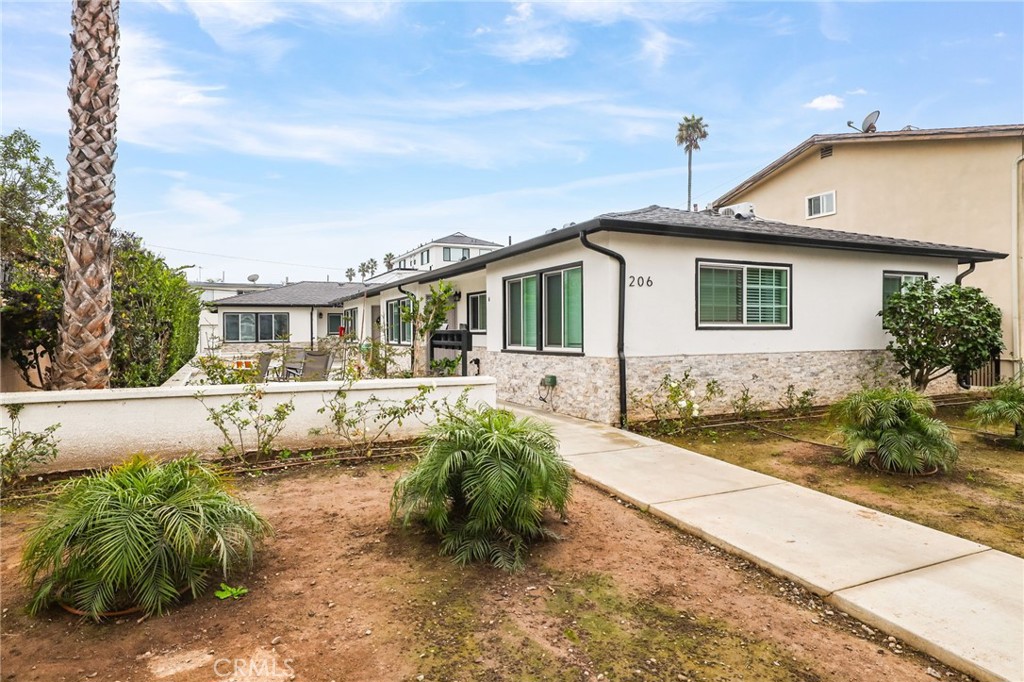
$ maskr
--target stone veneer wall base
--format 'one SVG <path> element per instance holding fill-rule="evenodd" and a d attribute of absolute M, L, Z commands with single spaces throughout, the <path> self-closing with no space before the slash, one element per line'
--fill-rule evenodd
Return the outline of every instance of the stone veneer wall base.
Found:
<path fill-rule="evenodd" d="M 858 388 L 902 381 L 887 351 L 880 350 L 712 355 L 691 355 L 627 358 L 627 391 L 638 396 L 652 393 L 667 373 L 679 380 L 688 370 L 697 383 L 697 394 L 701 393 L 707 381 L 715 379 L 725 394 L 704 408 L 707 415 L 734 412 L 732 404 L 746 388 L 751 399 L 765 410 L 781 409 L 780 402 L 791 384 L 797 396 L 809 388 L 815 391 L 812 400 L 815 405 L 831 404 Z M 608 424 L 618 424 L 618 371 L 616 358 L 550 355 L 535 353 L 498 352 L 477 348 L 471 352 L 471 358 L 480 358 L 480 373 L 497 378 L 497 399 Z M 932 383 L 926 393 L 943 394 L 958 391 L 954 377 L 947 376 Z M 547 403 L 540 399 L 539 383 L 544 375 L 555 375 L 558 383 Z M 651 415 L 637 412 L 628 399 L 630 419 L 642 419 Z"/>

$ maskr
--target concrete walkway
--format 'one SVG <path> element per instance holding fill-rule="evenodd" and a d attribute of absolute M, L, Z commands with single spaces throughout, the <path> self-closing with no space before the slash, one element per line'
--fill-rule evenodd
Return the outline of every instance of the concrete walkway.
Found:
<path fill-rule="evenodd" d="M 981 680 L 1024 681 L 1024 560 L 1006 553 L 702 455 L 607 426 L 512 405 L 503 406 L 551 423 L 561 443 L 561 453 L 574 468 L 577 476 L 685 530 L 807 588 L 844 611 Z"/>

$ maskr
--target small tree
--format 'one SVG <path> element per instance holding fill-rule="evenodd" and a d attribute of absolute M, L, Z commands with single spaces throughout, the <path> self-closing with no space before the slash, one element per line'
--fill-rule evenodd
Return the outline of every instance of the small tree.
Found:
<path fill-rule="evenodd" d="M 962 376 L 981 366 L 1002 349 L 1001 312 L 980 289 L 952 284 L 938 285 L 937 279 L 922 279 L 906 284 L 902 290 L 891 295 L 879 315 L 887 332 L 892 336 L 887 348 L 901 366 L 900 375 L 908 378 L 916 389 L 923 391 L 931 381 L 953 372 L 958 376 Z"/>
<path fill-rule="evenodd" d="M 425 352 L 425 343 L 431 334 L 439 329 L 447 320 L 448 313 L 455 307 L 454 295 L 455 291 L 452 283 L 440 279 L 436 285 L 431 285 L 429 294 L 422 300 L 410 293 L 408 297 L 411 305 L 402 310 L 402 322 L 412 322 L 413 333 L 412 358 L 413 376 L 422 376 L 426 373 Z"/>

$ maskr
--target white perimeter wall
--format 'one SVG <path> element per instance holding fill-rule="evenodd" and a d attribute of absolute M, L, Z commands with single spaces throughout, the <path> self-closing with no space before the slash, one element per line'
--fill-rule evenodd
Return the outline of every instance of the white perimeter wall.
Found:
<path fill-rule="evenodd" d="M 113 465 L 139 452 L 168 458 L 195 451 L 205 455 L 216 455 L 218 446 L 225 442 L 219 430 L 207 420 L 208 412 L 194 396 L 201 392 L 210 407 L 221 406 L 243 392 L 241 385 L 171 388 L 115 389 L 87 391 L 54 391 L 0 395 L 0 405 L 22 404 L 21 429 L 38 432 L 55 423 L 62 424 L 55 434 L 59 441 L 59 459 L 37 469 L 41 471 L 72 470 Z M 287 419 L 275 446 L 293 448 L 344 445 L 336 439 L 309 436 L 310 428 L 321 428 L 328 432 L 329 415 L 316 412 L 345 385 L 340 382 L 290 382 L 265 384 L 264 411 L 268 414 L 276 404 L 294 400 L 295 410 Z M 367 380 L 354 383 L 348 393 L 349 404 L 375 396 L 381 399 L 402 400 L 411 396 L 424 384 L 436 386 L 429 396 L 430 401 L 444 398 L 453 403 L 468 388 L 470 405 L 496 405 L 495 380 L 488 377 L 455 377 L 430 379 Z M 413 417 L 389 433 L 391 437 L 402 439 L 415 436 L 424 428 L 424 423 Z M 0 425 L 11 426 L 5 410 L 0 418 Z M 434 418 L 431 413 L 421 417 L 428 422 Z"/>

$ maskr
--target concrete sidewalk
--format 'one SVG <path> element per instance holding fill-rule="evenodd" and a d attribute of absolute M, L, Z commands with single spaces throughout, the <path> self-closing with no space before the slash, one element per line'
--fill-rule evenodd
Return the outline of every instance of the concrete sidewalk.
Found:
<path fill-rule="evenodd" d="M 536 417 L 552 424 L 561 444 L 561 452 L 581 479 L 617 495 L 644 510 L 809 589 L 842 610 L 981 680 L 1024 681 L 1024 560 L 963 539 L 648 438 L 595 423 L 505 404 L 518 414 Z"/>

